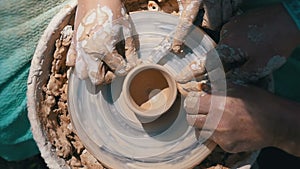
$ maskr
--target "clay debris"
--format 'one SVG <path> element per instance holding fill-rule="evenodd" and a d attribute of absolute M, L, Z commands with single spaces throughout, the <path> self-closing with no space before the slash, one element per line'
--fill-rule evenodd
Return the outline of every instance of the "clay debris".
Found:
<path fill-rule="evenodd" d="M 79 169 L 88 168 L 97 169 L 101 169 L 104 167 L 85 149 L 76 133 L 73 128 L 70 119 L 70 114 L 68 113 L 67 100 L 67 92 L 68 82 L 67 75 L 69 68 L 65 65 L 66 59 L 66 55 L 70 45 L 73 33 L 72 27 L 68 25 L 63 30 L 61 33 L 61 37 L 57 39 L 55 45 L 56 49 L 53 55 L 52 65 L 48 82 L 43 87 L 43 91 L 44 99 L 41 103 L 41 119 L 45 129 L 47 136 L 53 147 L 53 149 L 56 153 L 58 157 L 65 159 L 67 163 L 71 168 Z"/>
<path fill-rule="evenodd" d="M 62 158 L 71 168 L 78 169 L 101 169 L 105 168 L 94 156 L 89 153 L 81 142 L 74 129 L 71 122 L 68 110 L 67 98 L 68 84 L 68 73 L 70 68 L 66 64 L 66 55 L 70 45 L 73 33 L 71 26 L 66 26 L 62 32 L 60 38 L 56 40 L 55 45 L 56 49 L 54 53 L 48 82 L 43 87 L 43 94 L 44 98 L 41 102 L 40 111 L 40 119 L 45 131 L 47 137 L 58 157 Z M 219 148 L 217 148 L 201 164 L 195 167 L 198 169 L 207 168 L 211 169 L 228 168 L 237 162 L 247 158 L 249 154 L 230 154 L 225 152 Z M 147 10 L 148 4 L 148 0 L 127 0 L 125 5 L 128 11 L 134 11 Z M 162 11 L 170 13 L 178 12 L 177 0 L 160 0 L 156 2 Z"/>

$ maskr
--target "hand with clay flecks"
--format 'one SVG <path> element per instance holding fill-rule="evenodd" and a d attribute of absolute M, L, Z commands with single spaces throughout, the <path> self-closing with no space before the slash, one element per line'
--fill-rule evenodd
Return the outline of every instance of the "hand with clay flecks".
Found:
<path fill-rule="evenodd" d="M 74 36 L 68 53 L 66 62 L 68 66 L 75 66 L 75 71 L 80 78 L 83 79 L 89 78 L 93 84 L 97 85 L 110 83 L 116 75 L 123 76 L 137 64 L 139 64 L 134 41 L 131 21 L 129 15 L 126 14 L 124 9 L 120 0 L 113 0 L 109 1 L 101 0 L 100 1 L 96 0 L 87 1 L 79 0 L 76 14 L 74 30 Z M 126 59 L 118 52 L 116 46 L 124 37 L 125 41 L 125 53 Z"/>
<path fill-rule="evenodd" d="M 232 20 L 223 26 L 221 32 L 221 38 L 215 49 L 208 52 L 205 59 L 192 62 L 177 76 L 179 91 L 185 95 L 191 91 L 202 91 L 204 81 L 197 82 L 198 79 L 205 79 L 208 74 L 219 68 L 224 70 L 227 74 L 227 79 L 235 83 L 256 83 L 260 80 L 267 77 L 275 70 L 281 67 L 285 63 L 286 59 L 290 54 L 296 45 L 300 43 L 299 31 L 290 27 L 288 32 L 283 25 L 291 25 L 290 20 L 284 19 L 288 16 L 283 9 L 282 6 L 268 7 L 269 14 L 262 10 L 249 11 L 239 16 L 233 17 Z M 220 58 L 222 64 L 218 64 L 216 57 Z M 271 22 L 275 17 L 279 22 Z M 264 86 L 268 87 L 269 83 Z"/>
<path fill-rule="evenodd" d="M 187 96 L 184 102 L 184 107 L 187 112 L 187 121 L 191 125 L 202 131 L 211 133 L 209 138 L 219 145 L 225 150 L 229 152 L 241 152 L 257 150 L 265 147 L 272 146 L 276 147 L 300 157 L 300 147 L 298 143 L 300 142 L 300 130 L 299 115 L 300 106 L 299 102 L 294 101 L 276 95 L 262 88 L 257 87 L 255 82 L 282 65 L 282 59 L 288 58 L 300 42 L 300 32 L 284 8 L 281 4 L 276 4 L 265 8 L 253 10 L 235 18 L 223 27 L 221 40 L 217 47 L 224 66 L 228 70 L 237 66 L 239 67 L 235 70 L 242 80 L 247 80 L 245 84 L 233 83 L 236 79 L 227 81 L 227 96 L 221 96 L 199 91 L 193 91 L 187 92 Z M 208 120 L 209 116 L 213 114 L 221 108 L 221 117 L 215 128 L 211 127 L 214 120 Z M 217 106 L 212 97 L 219 98 L 223 98 L 225 103 L 224 109 Z M 204 66 L 211 63 L 208 57 Z M 289 82 L 277 82 L 284 86 Z M 284 90 L 284 92 L 293 92 L 293 90 Z M 236 62 L 242 58 L 243 62 Z M 290 76 L 297 76 L 296 73 Z M 275 18 L 277 22 L 272 22 Z M 243 57 L 241 53 L 246 54 Z M 212 84 L 212 91 L 214 91 Z"/>
<path fill-rule="evenodd" d="M 233 16 L 237 10 L 239 5 L 242 3 L 242 0 L 178 0 L 179 6 L 183 8 L 177 28 L 174 37 L 174 41 L 172 46 L 172 50 L 177 53 L 181 51 L 181 46 L 185 37 L 188 33 L 190 28 L 193 24 L 193 22 L 196 18 L 200 8 L 205 10 L 202 23 L 202 26 L 211 30 L 217 30 Z"/>
<path fill-rule="evenodd" d="M 212 95 L 203 93 L 190 92 L 185 100 L 185 108 L 187 112 L 187 120 L 190 125 L 198 129 L 203 131 L 203 138 L 206 135 L 210 135 L 209 139 L 215 142 L 223 149 L 228 152 L 234 153 L 252 151 L 258 150 L 265 147 L 274 146 L 295 155 L 300 156 L 300 148 L 299 144 L 300 138 L 300 131 L 299 114 L 300 104 L 274 95 L 262 89 L 250 85 L 246 86 L 234 85 L 229 85 L 224 110 L 222 110 L 221 119 L 215 127 L 211 127 L 211 122 L 208 120 L 210 113 L 214 113 L 219 107 L 215 107 L 213 112 L 211 106 L 215 104 L 212 101 Z"/>

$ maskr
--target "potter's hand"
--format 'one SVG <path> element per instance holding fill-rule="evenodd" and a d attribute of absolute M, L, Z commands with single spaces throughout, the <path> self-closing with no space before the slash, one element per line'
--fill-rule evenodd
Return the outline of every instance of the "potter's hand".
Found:
<path fill-rule="evenodd" d="M 178 23 L 174 38 L 174 42 L 173 43 L 172 48 L 174 52 L 179 52 L 182 44 L 183 39 L 184 39 L 193 23 L 194 19 L 195 20 L 198 13 L 199 9 L 204 9 L 205 12 L 203 17 L 202 26 L 212 30 L 216 30 L 221 28 L 220 27 L 232 17 L 237 9 L 238 5 L 240 4 L 242 0 L 182 0 L 178 2 L 181 3 L 183 7 L 183 10 Z"/>
<path fill-rule="evenodd" d="M 185 108 L 187 112 L 187 120 L 189 124 L 207 133 L 211 133 L 210 139 L 217 143 L 219 145 L 226 151 L 234 153 L 257 150 L 269 146 L 273 146 L 284 150 L 295 155 L 300 156 L 300 147 L 298 143 L 300 140 L 300 125 L 298 121 L 300 117 L 298 111 L 300 107 L 299 103 L 284 99 L 274 95 L 262 89 L 251 86 L 227 85 L 229 86 L 224 109 L 222 116 L 216 128 L 209 126 L 214 126 L 213 121 L 206 120 L 211 112 L 209 112 L 211 102 L 212 95 L 194 92 L 189 93 L 189 94 L 185 101 Z M 198 108 L 197 112 L 193 109 Z"/>
<path fill-rule="evenodd" d="M 137 64 L 138 60 L 134 42 L 132 37 L 131 24 L 129 16 L 125 12 L 120 0 L 104 1 L 100 1 L 94 0 L 87 2 L 79 0 L 75 21 L 75 35 L 67 57 L 67 65 L 71 66 L 75 65 L 76 72 L 81 79 L 85 79 L 89 77 L 92 83 L 96 85 L 101 84 L 106 84 L 111 82 L 115 75 L 124 75 Z M 121 32 L 122 32 L 125 40 L 125 49 L 126 61 L 118 52 L 115 45 L 122 40 L 122 36 Z"/>
<path fill-rule="evenodd" d="M 226 23 L 235 13 L 238 8 L 238 7 L 242 2 L 244 0 L 203 0 L 203 7 L 205 12 L 204 15 L 203 19 L 202 26 L 208 28 L 212 30 L 215 30 L 220 28 L 222 24 Z"/>
<path fill-rule="evenodd" d="M 248 151 L 261 148 L 267 146 L 275 146 L 296 155 L 300 156 L 300 145 L 295 143 L 300 142 L 299 122 L 298 124 L 300 104 L 274 95 L 266 91 L 250 85 L 242 86 L 229 83 L 227 93 L 225 108 L 220 121 L 216 129 L 208 128 L 213 121 L 206 120 L 209 115 L 215 111 L 209 112 L 212 95 L 202 92 L 189 92 L 184 102 L 185 108 L 188 114 L 187 119 L 190 124 L 205 131 L 213 132 L 211 139 L 228 151 L 233 152 Z M 270 7 L 250 12 L 236 18 L 233 22 L 229 23 L 223 27 L 223 36 L 219 45 L 227 45 L 231 48 L 224 47 L 224 56 L 220 56 L 223 61 L 227 58 L 222 58 L 227 56 L 228 63 L 223 65 L 229 69 L 234 65 L 235 59 L 243 55 L 235 55 L 236 51 L 244 51 L 247 55 L 243 65 L 239 69 L 240 74 L 245 75 L 240 71 L 255 75 L 260 74 L 261 67 L 265 67 L 274 56 L 288 56 L 295 47 L 299 44 L 300 34 L 296 26 L 292 26 L 292 22 L 285 10 L 281 5 L 275 5 Z M 256 35 L 264 36 L 264 38 L 253 37 L 254 31 Z M 276 23 L 269 21 L 273 17 L 277 19 Z M 288 29 L 285 25 L 291 25 Z M 217 110 L 220 107 L 212 107 Z M 283 32 L 280 35 L 276 32 Z M 219 98 L 224 96 L 215 96 Z"/>
<path fill-rule="evenodd" d="M 245 83 L 254 83 L 270 74 L 284 64 L 287 58 L 293 50 L 300 42 L 300 33 L 296 26 L 287 27 L 283 25 L 293 25 L 293 21 L 289 17 L 285 10 L 281 5 L 275 6 L 248 12 L 242 15 L 234 17 L 233 19 L 222 27 L 221 34 L 221 40 L 215 48 L 223 65 L 228 78 L 233 81 L 237 81 Z M 204 60 L 198 60 L 191 63 L 178 75 L 177 80 L 180 91 L 186 94 L 191 91 L 201 91 L 201 82 L 189 82 L 193 79 L 203 79 L 204 74 L 213 70 L 207 70 L 206 67 L 211 67 L 217 66 L 211 56 L 214 56 L 214 51 L 210 51 Z M 276 18 L 277 22 L 272 22 L 272 18 Z M 281 31 L 281 35 L 277 33 Z"/>
<path fill-rule="evenodd" d="M 248 87 L 233 85 L 228 89 L 225 107 L 221 118 L 216 128 L 208 126 L 212 126 L 209 121 L 204 125 L 205 122 L 209 113 L 211 101 L 212 95 L 204 93 L 190 92 L 185 100 L 185 108 L 187 112 L 187 120 L 189 124 L 208 133 L 213 133 L 209 138 L 219 145 L 226 151 L 234 153 L 239 152 L 256 150 L 268 146 L 275 146 L 275 130 L 272 129 L 277 125 L 273 115 L 275 110 L 273 104 L 265 105 L 272 102 L 272 95 L 260 89 L 252 87 Z M 196 111 L 192 109 L 197 109 Z"/>

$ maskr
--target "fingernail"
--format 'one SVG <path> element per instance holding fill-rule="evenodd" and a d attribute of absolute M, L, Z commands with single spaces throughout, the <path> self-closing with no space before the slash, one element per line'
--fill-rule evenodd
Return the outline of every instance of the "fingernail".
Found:
<path fill-rule="evenodd" d="M 197 115 L 186 115 L 186 119 L 189 125 L 191 126 L 195 126 L 199 128 L 202 128 L 205 122 L 206 115 L 203 115 L 199 114 Z"/>
<path fill-rule="evenodd" d="M 184 101 L 184 107 L 187 113 L 190 114 L 194 114 L 194 115 L 199 113 L 200 97 L 205 95 L 205 93 L 203 92 L 189 92 L 188 95 Z"/>

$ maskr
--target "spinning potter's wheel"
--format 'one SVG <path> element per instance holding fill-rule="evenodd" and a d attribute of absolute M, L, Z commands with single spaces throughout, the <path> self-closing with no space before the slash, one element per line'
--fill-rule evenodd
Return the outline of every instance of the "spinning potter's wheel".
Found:
<path fill-rule="evenodd" d="M 205 139 L 198 138 L 193 127 L 189 126 L 185 119 L 186 114 L 183 105 L 184 98 L 179 94 L 175 95 L 175 100 L 170 108 L 154 119 L 147 121 L 143 121 L 145 117 L 141 117 L 131 109 L 127 102 L 127 98 L 124 93 L 125 88 L 123 83 L 128 83 L 127 77 L 117 77 L 110 85 L 98 86 L 93 86 L 89 80 L 80 80 L 73 70 L 69 78 L 68 101 L 69 110 L 73 124 L 82 142 L 89 151 L 100 161 L 105 165 L 111 168 L 160 168 L 164 169 L 169 168 L 190 168 L 201 162 L 212 150 L 215 146 L 215 144 Z M 163 54 L 163 58 L 153 58 L 152 65 L 157 65 L 169 75 L 174 77 L 190 62 L 196 60 L 203 59 L 207 53 L 214 47 L 213 41 L 204 33 L 198 29 L 193 29 L 185 40 L 185 45 L 189 47 L 190 51 L 183 56 L 177 56 L 170 52 L 163 52 L 163 47 L 162 43 L 166 37 L 170 36 L 176 27 L 178 20 L 176 16 L 158 12 L 137 12 L 131 14 L 139 40 L 140 46 L 138 53 L 141 60 L 149 62 L 149 55 L 159 56 Z M 144 66 L 142 65 L 132 71 L 139 69 Z"/>

